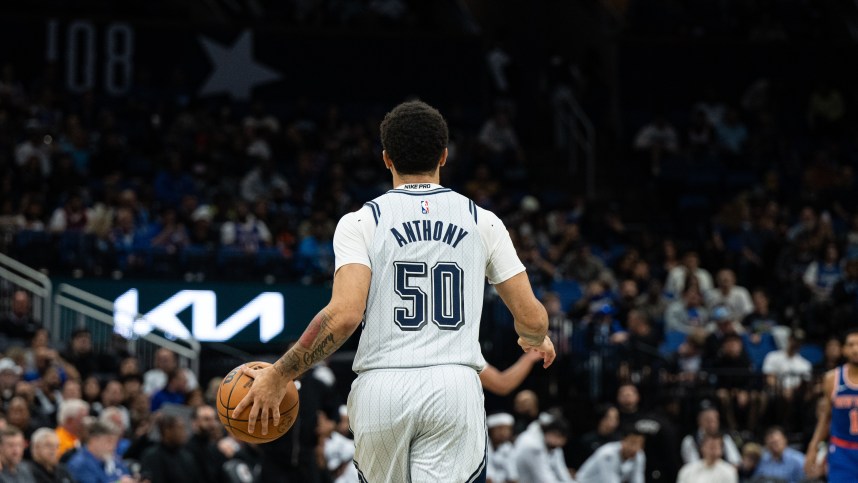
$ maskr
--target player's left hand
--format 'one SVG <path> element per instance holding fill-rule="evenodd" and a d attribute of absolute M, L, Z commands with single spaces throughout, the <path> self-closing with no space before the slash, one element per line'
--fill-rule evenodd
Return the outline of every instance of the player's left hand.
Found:
<path fill-rule="evenodd" d="M 257 418 L 261 419 L 261 432 L 263 436 L 268 434 L 269 414 L 274 428 L 278 427 L 280 419 L 279 407 L 288 389 L 288 381 L 281 376 L 273 365 L 260 369 L 250 369 L 246 365 L 242 365 L 239 370 L 239 378 L 242 374 L 253 380 L 251 387 L 245 396 L 232 412 L 233 418 L 237 418 L 245 409 L 250 408 L 247 418 L 248 422 L 247 428 L 249 433 L 254 433 Z"/>
<path fill-rule="evenodd" d="M 530 344 L 524 339 L 520 337 L 518 341 L 519 346 L 526 352 L 536 352 L 542 355 L 543 361 L 543 367 L 548 368 L 553 362 L 556 357 L 555 349 L 550 338 L 546 335 L 540 345 L 536 346 Z"/>

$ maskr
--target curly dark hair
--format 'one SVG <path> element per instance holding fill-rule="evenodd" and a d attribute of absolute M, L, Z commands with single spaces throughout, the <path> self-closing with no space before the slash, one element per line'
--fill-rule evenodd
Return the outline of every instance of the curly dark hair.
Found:
<path fill-rule="evenodd" d="M 422 174 L 434 171 L 448 143 L 448 125 L 438 110 L 421 101 L 409 101 L 400 104 L 385 115 L 380 127 L 382 145 L 399 174 Z"/>

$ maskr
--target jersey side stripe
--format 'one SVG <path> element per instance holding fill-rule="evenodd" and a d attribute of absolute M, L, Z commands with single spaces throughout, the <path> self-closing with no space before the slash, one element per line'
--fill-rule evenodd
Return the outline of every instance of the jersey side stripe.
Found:
<path fill-rule="evenodd" d="M 373 204 L 373 202 L 367 202 L 363 205 L 370 207 L 372 213 L 374 218 L 375 224 L 378 225 L 379 219 L 379 215 L 376 210 L 377 209 Z"/>

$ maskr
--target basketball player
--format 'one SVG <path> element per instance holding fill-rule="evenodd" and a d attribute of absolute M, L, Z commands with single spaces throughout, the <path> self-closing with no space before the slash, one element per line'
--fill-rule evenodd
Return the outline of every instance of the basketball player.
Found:
<path fill-rule="evenodd" d="M 829 448 L 828 455 L 828 482 L 858 482 L 858 329 L 852 329 L 846 333 L 843 343 L 843 353 L 847 360 L 847 364 L 826 372 L 823 383 L 824 391 L 824 400 L 819 410 L 820 416 L 813 436 L 807 450 L 805 462 L 805 473 L 809 476 L 822 476 L 823 469 L 818 461 L 818 445 L 828 437 Z"/>
<path fill-rule="evenodd" d="M 248 429 L 252 434 L 259 419 L 262 433 L 267 435 L 269 416 L 276 427 L 279 423 L 278 405 L 286 391 L 286 384 L 339 348 L 363 321 L 363 330 L 353 365 L 357 375 L 348 399 L 348 413 L 356 444 L 354 462 L 364 482 L 464 482 L 485 481 L 486 429 L 483 395 L 478 374 L 485 365 L 477 338 L 486 278 L 492 283 L 514 316 L 519 345 L 527 352 L 540 352 L 546 369 L 556 357 L 548 332 L 547 310 L 537 300 L 504 225 L 496 215 L 475 205 L 472 201 L 440 185 L 440 169 L 447 161 L 448 128 L 440 112 L 420 101 L 402 103 L 386 115 L 381 125 L 383 160 L 392 175 L 394 189 L 340 219 L 334 236 L 335 270 L 331 301 L 311 322 L 299 341 L 271 367 L 253 372 L 254 385 L 232 414 L 240 414 L 249 407 Z"/>

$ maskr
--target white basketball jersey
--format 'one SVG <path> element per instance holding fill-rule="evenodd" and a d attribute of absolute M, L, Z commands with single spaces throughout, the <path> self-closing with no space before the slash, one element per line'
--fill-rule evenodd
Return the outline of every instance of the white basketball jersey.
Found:
<path fill-rule="evenodd" d="M 338 224 L 334 242 L 337 269 L 349 263 L 360 263 L 371 267 L 372 276 L 362 333 L 353 368 L 358 373 L 372 369 L 422 367 L 447 364 L 465 365 L 481 371 L 485 365 L 478 339 L 486 276 L 490 283 L 499 283 L 524 270 L 503 224 L 495 214 L 478 207 L 469 199 L 447 188 L 433 184 L 411 184 L 398 187 L 365 204 L 362 209 L 344 216 Z"/>

